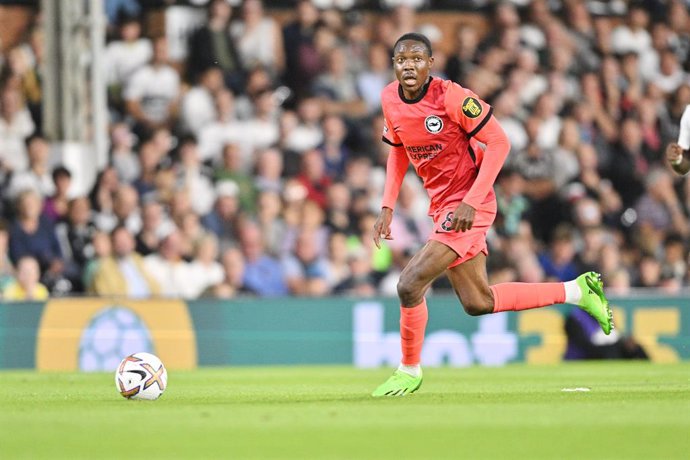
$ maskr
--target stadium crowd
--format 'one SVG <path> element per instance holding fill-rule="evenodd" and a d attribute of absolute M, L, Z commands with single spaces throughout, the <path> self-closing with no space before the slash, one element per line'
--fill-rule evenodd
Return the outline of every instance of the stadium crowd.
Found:
<path fill-rule="evenodd" d="M 414 29 L 427 34 L 434 44 L 434 76 L 455 80 L 489 102 L 513 144 L 509 158 L 496 184 L 499 212 L 489 239 L 489 282 L 567 280 L 588 269 L 601 272 L 610 292 L 625 293 L 636 287 L 660 288 L 672 293 L 690 285 L 690 177 L 676 177 L 662 160 L 666 143 L 677 140 L 679 119 L 690 98 L 690 19 L 689 5 L 681 0 L 628 2 L 620 13 L 593 8 L 604 2 L 562 1 L 501 2 L 485 9 L 488 25 L 465 23 L 450 36 L 430 21 L 422 22 L 414 8 L 429 2 L 405 2 L 381 13 L 320 7 L 330 2 L 298 0 L 289 18 L 279 20 L 258 0 L 210 0 L 207 20 L 187 36 L 187 59 L 171 63 L 166 37 L 150 37 L 143 28 L 146 2 L 114 1 L 106 51 L 109 110 L 110 159 L 88 195 L 73 196 L 70 170 L 51 162 L 51 141 L 41 133 L 42 32 L 40 20 L 26 32 L 25 40 L 0 58 L 0 179 L 4 219 L 0 224 L 0 288 L 6 301 L 78 294 L 231 298 L 235 296 L 395 295 L 397 277 L 409 258 L 425 241 L 432 221 L 426 216 L 428 201 L 417 177 L 411 172 L 404 183 L 393 219 L 393 238 L 380 250 L 374 250 L 371 233 L 380 205 L 388 147 L 381 140 L 380 90 L 392 80 L 390 50 L 397 37 Z M 441 278 L 433 289 L 444 290 L 450 286 Z"/>

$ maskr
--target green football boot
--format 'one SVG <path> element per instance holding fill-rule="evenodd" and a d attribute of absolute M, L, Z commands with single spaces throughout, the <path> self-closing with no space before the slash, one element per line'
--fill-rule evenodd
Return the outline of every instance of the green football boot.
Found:
<path fill-rule="evenodd" d="M 608 335 L 614 327 L 613 322 L 612 313 L 607 300 L 603 291 L 603 285 L 600 274 L 595 272 L 588 272 L 576 278 L 576 282 L 581 290 L 582 296 L 578 304 L 581 308 L 597 320 L 605 334 Z"/>
<path fill-rule="evenodd" d="M 403 396 L 415 392 L 421 386 L 423 378 L 422 377 L 421 370 L 419 377 L 414 377 L 411 375 L 400 370 L 396 370 L 391 377 L 390 377 L 373 392 L 372 396 L 376 397 L 387 396 Z"/>

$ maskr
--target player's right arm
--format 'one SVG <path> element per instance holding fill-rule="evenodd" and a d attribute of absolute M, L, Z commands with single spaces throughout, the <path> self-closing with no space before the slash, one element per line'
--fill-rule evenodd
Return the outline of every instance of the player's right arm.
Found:
<path fill-rule="evenodd" d="M 680 125 L 680 130 L 678 142 L 669 144 L 666 149 L 666 157 L 670 164 L 673 170 L 679 174 L 684 175 L 690 171 L 690 105 L 688 105 L 685 110 L 681 118 Z"/>
<path fill-rule="evenodd" d="M 390 227 L 392 220 L 393 211 L 400 189 L 403 180 L 409 165 L 409 160 L 405 151 L 402 143 L 399 138 L 395 133 L 387 118 L 384 118 L 384 129 L 382 140 L 391 146 L 387 161 L 386 172 L 386 177 L 381 211 L 374 226 L 374 244 L 380 249 L 380 239 L 392 239 Z"/>

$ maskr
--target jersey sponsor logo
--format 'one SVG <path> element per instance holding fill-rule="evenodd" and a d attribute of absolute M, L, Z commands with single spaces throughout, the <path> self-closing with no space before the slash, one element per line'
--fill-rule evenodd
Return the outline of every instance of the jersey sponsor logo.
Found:
<path fill-rule="evenodd" d="M 429 145 L 407 146 L 405 148 L 409 155 L 412 160 L 429 160 L 435 158 L 443 149 L 443 144 L 427 144 Z"/>
<path fill-rule="evenodd" d="M 463 100 L 462 109 L 463 113 L 469 118 L 476 118 L 480 116 L 483 110 L 481 105 L 477 99 L 472 97 L 468 97 Z"/>
<path fill-rule="evenodd" d="M 426 118 L 424 123 L 426 130 L 430 133 L 435 134 L 440 132 L 443 128 L 443 123 L 442 119 L 435 115 L 431 115 Z"/>

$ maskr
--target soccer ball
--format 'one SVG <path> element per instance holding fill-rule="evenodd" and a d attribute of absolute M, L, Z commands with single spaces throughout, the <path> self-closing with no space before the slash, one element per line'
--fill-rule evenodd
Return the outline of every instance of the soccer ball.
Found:
<path fill-rule="evenodd" d="M 137 399 L 154 400 L 160 397 L 167 385 L 167 372 L 163 364 L 159 358 L 152 354 L 144 352 L 139 352 L 126 357 L 122 360 L 115 373 L 115 383 L 117 389 L 123 397 L 130 399 Z"/>

